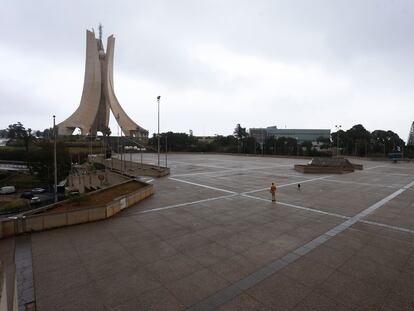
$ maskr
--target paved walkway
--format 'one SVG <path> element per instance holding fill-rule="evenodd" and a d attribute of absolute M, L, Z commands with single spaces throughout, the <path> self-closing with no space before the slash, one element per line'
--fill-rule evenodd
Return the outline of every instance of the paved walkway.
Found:
<path fill-rule="evenodd" d="M 304 175 L 293 170 L 293 163 L 307 162 L 300 160 L 211 155 L 169 155 L 172 176 L 152 181 L 157 191 L 153 197 L 109 220 L 32 234 L 32 252 L 37 310 L 309 310 L 414 310 L 414 165 L 363 161 L 365 170 L 345 175 Z M 269 189 L 271 181 L 277 182 L 278 190 L 277 204 L 271 204 Z"/>

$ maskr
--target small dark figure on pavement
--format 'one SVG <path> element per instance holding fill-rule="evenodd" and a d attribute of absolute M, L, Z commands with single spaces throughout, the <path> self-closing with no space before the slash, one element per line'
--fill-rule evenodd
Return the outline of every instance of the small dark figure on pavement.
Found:
<path fill-rule="evenodd" d="M 270 190 L 270 191 L 272 195 L 272 202 L 276 202 L 276 187 L 274 183 L 272 181 L 272 184 Z"/>
<path fill-rule="evenodd" d="M 297 188 L 299 192 L 301 188 L 301 186 L 299 182 L 297 186 L 299 188 Z"/>

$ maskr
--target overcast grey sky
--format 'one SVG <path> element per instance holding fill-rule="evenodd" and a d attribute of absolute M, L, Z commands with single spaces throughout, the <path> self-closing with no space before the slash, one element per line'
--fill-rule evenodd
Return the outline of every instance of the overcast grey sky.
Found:
<path fill-rule="evenodd" d="M 0 129 L 20 120 L 27 127 L 42 130 L 51 125 L 53 113 L 59 122 L 68 117 L 79 105 L 83 83 L 86 41 L 85 30 L 98 27 L 99 22 L 103 23 L 104 39 L 111 34 L 116 36 L 114 74 L 115 93 L 126 112 L 139 124 L 153 133 L 157 128 L 157 95 L 161 95 L 161 131 L 187 132 L 192 129 L 195 135 L 231 134 L 237 122 L 246 128 L 276 125 L 281 128 L 326 128 L 335 129 L 334 124 L 340 124 L 346 129 L 361 122 L 368 130 L 382 129 L 395 131 L 406 141 L 411 123 L 414 119 L 414 1 L 367 0 L 319 1 L 210 0 L 139 1 L 59 1 L 3 0 L 0 9 L 1 38 L 0 43 Z M 113 133 L 118 132 L 112 117 L 111 126 Z"/>

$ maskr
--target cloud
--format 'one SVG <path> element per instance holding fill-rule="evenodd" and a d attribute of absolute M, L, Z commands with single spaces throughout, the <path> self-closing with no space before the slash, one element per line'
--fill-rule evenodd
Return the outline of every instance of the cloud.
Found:
<path fill-rule="evenodd" d="M 279 1 L 261 0 L 199 1 L 181 0 L 172 2 L 163 0 L 119 1 L 100 0 L 66 2 L 47 0 L 33 2 L 5 0 L 0 11 L 0 27 L 4 30 L 0 47 L 0 56 L 3 61 L 0 73 L 0 93 L 1 103 L 0 128 L 19 120 L 31 128 L 42 129 L 49 126 L 50 116 L 55 113 L 61 119 L 68 117 L 78 106 L 82 91 L 85 50 L 85 30 L 103 23 L 105 37 L 112 33 L 116 36 L 114 77 L 116 95 L 129 115 L 152 133 L 157 129 L 156 96 L 162 95 L 161 108 L 162 130 L 187 131 L 192 128 L 195 134 L 231 134 L 236 123 L 249 127 L 273 125 L 302 128 L 332 128 L 339 123 L 345 128 L 361 122 L 369 130 L 392 129 L 405 140 L 412 121 L 412 104 L 413 100 L 414 42 L 412 38 L 414 2 L 407 0 L 396 1 L 382 0 L 351 1 L 305 0 Z M 116 126 L 112 120 L 112 132 L 116 133 Z"/>

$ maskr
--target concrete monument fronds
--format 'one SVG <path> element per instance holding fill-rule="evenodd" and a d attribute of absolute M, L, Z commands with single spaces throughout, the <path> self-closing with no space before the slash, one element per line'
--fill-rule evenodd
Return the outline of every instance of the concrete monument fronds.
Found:
<path fill-rule="evenodd" d="M 118 101 L 114 91 L 113 72 L 114 49 L 115 39 L 113 35 L 109 36 L 107 40 L 107 48 L 105 52 L 102 40 L 102 26 L 99 24 L 99 38 L 96 38 L 94 31 L 86 30 L 86 54 L 85 73 L 83 90 L 80 105 L 72 115 L 61 123 L 57 125 L 59 135 L 71 135 L 76 128 L 80 129 L 82 135 L 90 135 L 95 136 L 98 131 L 104 134 L 108 133 L 109 129 L 109 114 L 111 110 L 122 131 L 125 135 L 144 139 L 148 138 L 148 131 L 142 128 L 129 117 L 123 109 Z"/>

